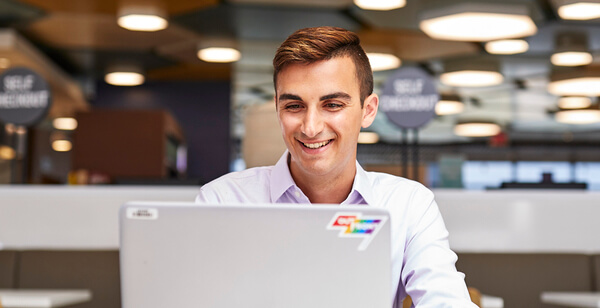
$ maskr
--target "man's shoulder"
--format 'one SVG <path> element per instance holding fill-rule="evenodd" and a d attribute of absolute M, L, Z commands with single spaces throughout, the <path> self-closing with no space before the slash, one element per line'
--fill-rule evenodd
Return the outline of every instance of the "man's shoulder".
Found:
<path fill-rule="evenodd" d="M 264 166 L 260 167 L 255 167 L 247 169 L 241 171 L 231 172 L 211 181 L 203 186 L 217 186 L 229 184 L 234 184 L 241 185 L 251 183 L 256 183 L 265 181 L 269 180 L 273 166 Z"/>
<path fill-rule="evenodd" d="M 433 192 L 424 185 L 416 181 L 401 177 L 385 173 L 377 172 L 366 172 L 374 197 L 378 200 L 377 203 L 386 204 L 390 202 L 400 204 L 406 203 L 407 204 L 420 200 L 417 202 L 428 202 L 434 198 Z"/>
<path fill-rule="evenodd" d="M 370 183 L 375 188 L 394 189 L 411 190 L 427 192 L 431 192 L 428 188 L 419 182 L 402 177 L 386 173 L 369 171 L 366 173 Z"/>
<path fill-rule="evenodd" d="M 269 197 L 269 183 L 271 175 L 272 166 L 256 167 L 237 172 L 232 172 L 224 175 L 202 186 L 196 200 L 199 203 L 224 203 L 233 202 L 237 203 L 260 202 L 265 202 Z"/>

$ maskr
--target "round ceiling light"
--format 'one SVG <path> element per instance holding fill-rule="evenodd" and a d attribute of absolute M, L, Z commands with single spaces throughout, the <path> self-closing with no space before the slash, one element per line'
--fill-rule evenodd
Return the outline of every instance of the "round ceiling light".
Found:
<path fill-rule="evenodd" d="M 588 20 L 593 19 L 600 18 L 600 3 L 596 2 L 580 1 L 576 1 L 575 3 L 567 4 L 563 5 L 558 8 L 558 13 L 561 18 L 567 20 Z"/>
<path fill-rule="evenodd" d="M 61 152 L 67 152 L 71 150 L 72 148 L 72 143 L 68 140 L 56 140 L 52 141 L 52 148 L 54 151 Z"/>
<path fill-rule="evenodd" d="M 398 68 L 401 64 L 401 60 L 393 54 L 379 53 L 366 53 L 369 60 L 371 67 L 373 71 L 381 71 L 393 69 Z"/>
<path fill-rule="evenodd" d="M 457 99 L 445 98 L 443 95 L 439 102 L 435 105 L 435 110 L 436 114 L 441 116 L 444 115 L 448 115 L 461 113 L 464 109 L 464 105 L 460 99 L 456 98 Z"/>
<path fill-rule="evenodd" d="M 457 71 L 444 73 L 440 75 L 440 81 L 444 84 L 449 86 L 464 87 L 480 87 L 497 85 L 503 83 L 503 76 L 499 72 L 491 71 L 466 70 L 462 71 Z"/>
<path fill-rule="evenodd" d="M 403 7 L 407 4 L 405 0 L 354 0 L 355 5 L 356 5 L 362 9 L 367 10 L 379 10 L 384 11 L 396 9 Z"/>
<path fill-rule="evenodd" d="M 592 101 L 589 97 L 577 96 L 566 96 L 559 98 L 559 99 L 557 104 L 559 108 L 564 109 L 581 109 L 590 107 L 592 105 Z"/>
<path fill-rule="evenodd" d="M 559 96 L 596 96 L 600 95 L 600 77 L 580 77 L 578 78 L 573 78 L 561 80 L 553 81 L 548 85 L 548 91 L 553 94 Z"/>
<path fill-rule="evenodd" d="M 16 157 L 16 153 L 14 149 L 8 146 L 4 145 L 0 145 L 0 160 L 12 160 Z"/>
<path fill-rule="evenodd" d="M 197 57 L 206 62 L 227 63 L 238 61 L 241 57 L 241 53 L 236 49 L 228 47 L 209 47 L 198 50 Z"/>
<path fill-rule="evenodd" d="M 508 55 L 522 53 L 528 51 L 529 45 L 525 40 L 517 39 L 513 39 L 511 40 L 502 40 L 492 41 L 485 44 L 485 48 L 488 53 L 493 54 Z"/>
<path fill-rule="evenodd" d="M 468 122 L 464 122 L 456 124 L 454 128 L 454 133 L 459 136 L 468 137 L 484 137 L 495 136 L 501 132 L 501 127 L 497 124 L 492 122 L 484 121 L 472 121 Z"/>
<path fill-rule="evenodd" d="M 166 19 L 166 14 L 164 10 L 158 7 L 150 5 L 127 5 L 120 8 L 118 12 L 118 25 L 128 30 L 135 31 L 141 31 L 152 32 L 162 30 L 168 26 L 168 22 Z"/>
<path fill-rule="evenodd" d="M 76 129 L 78 124 L 76 119 L 68 117 L 63 117 L 61 118 L 55 118 L 53 121 L 53 126 L 55 129 L 64 130 L 74 130 Z"/>
<path fill-rule="evenodd" d="M 556 53 L 551 56 L 551 64 L 558 66 L 579 66 L 586 65 L 591 63 L 593 59 L 592 55 L 590 53 L 581 51 L 568 51 L 564 52 Z"/>
<path fill-rule="evenodd" d="M 573 110 L 562 110 L 555 113 L 555 120 L 558 122 L 568 124 L 575 124 L 579 125 L 595 123 L 600 122 L 600 110 L 596 109 L 577 109 Z"/>

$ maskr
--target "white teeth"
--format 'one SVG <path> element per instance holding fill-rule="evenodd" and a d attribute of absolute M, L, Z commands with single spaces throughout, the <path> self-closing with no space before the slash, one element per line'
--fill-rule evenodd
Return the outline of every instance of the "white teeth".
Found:
<path fill-rule="evenodd" d="M 304 143 L 302 144 L 308 148 L 312 149 L 316 149 L 324 146 L 328 144 L 330 142 L 328 141 L 324 141 L 324 142 L 308 144 L 309 143 Z"/>

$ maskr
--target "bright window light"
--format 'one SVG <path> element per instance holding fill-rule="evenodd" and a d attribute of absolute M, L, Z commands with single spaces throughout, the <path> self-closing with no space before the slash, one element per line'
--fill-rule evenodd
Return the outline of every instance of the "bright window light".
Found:
<path fill-rule="evenodd" d="M 559 16 L 563 19 L 568 20 L 588 20 L 593 19 L 600 18 L 600 3 L 582 1 L 580 2 L 566 5 L 559 7 L 558 12 Z"/>
<path fill-rule="evenodd" d="M 366 53 L 369 60 L 371 67 L 373 71 L 380 71 L 393 69 L 398 68 L 401 64 L 401 60 L 397 57 L 395 55 L 382 53 Z"/>
<path fill-rule="evenodd" d="M 57 118 L 53 120 L 53 125 L 55 129 L 64 130 L 72 130 L 76 129 L 78 124 L 76 119 L 67 117 L 63 117 L 61 118 Z"/>
<path fill-rule="evenodd" d="M 466 87 L 479 87 L 497 85 L 502 83 L 503 77 L 500 73 L 491 71 L 486 71 L 466 70 L 464 71 L 459 71 L 443 73 L 440 77 L 440 81 L 444 84 L 449 86 Z"/>
<path fill-rule="evenodd" d="M 589 96 L 591 97 L 600 95 L 600 77 L 582 77 L 578 78 L 567 79 L 556 81 L 550 82 L 548 87 L 548 91 L 552 94 L 559 96 Z"/>
<path fill-rule="evenodd" d="M 54 151 L 61 152 L 67 152 L 71 150 L 72 148 L 72 143 L 68 140 L 56 140 L 52 142 L 52 148 Z"/>
<path fill-rule="evenodd" d="M 588 124 L 600 122 L 600 110 L 582 109 L 584 110 L 568 110 L 560 111 L 555 114 L 555 120 L 558 122 L 568 124 L 577 124 L 579 125 L 584 124 Z"/>
<path fill-rule="evenodd" d="M 373 132 L 360 132 L 358 138 L 358 143 L 365 144 L 373 144 L 378 142 L 379 140 L 379 136 L 377 133 Z"/>
<path fill-rule="evenodd" d="M 105 79 L 106 82 L 112 85 L 119 86 L 136 86 L 144 83 L 145 78 L 142 74 L 135 72 L 114 72 L 106 74 Z"/>
<path fill-rule="evenodd" d="M 523 15 L 507 14 L 466 12 L 434 18 L 421 21 L 419 27 L 423 31 L 429 36 L 435 39 L 446 40 L 469 41 L 489 41 L 501 39 L 531 36 L 537 32 L 537 28 L 529 16 Z"/>
<path fill-rule="evenodd" d="M 355 4 L 362 9 L 367 10 L 380 10 L 384 11 L 396 9 L 403 7 L 407 4 L 405 0 L 354 0 Z"/>
<path fill-rule="evenodd" d="M 524 40 L 514 39 L 516 40 L 502 40 L 492 41 L 485 44 L 485 48 L 488 53 L 493 54 L 497 54 L 506 55 L 522 53 L 527 51 L 530 45 Z"/>
<path fill-rule="evenodd" d="M 207 62 L 226 63 L 238 61 L 241 57 L 241 53 L 237 50 L 233 48 L 210 47 L 199 50 L 197 56 L 202 60 Z"/>
<path fill-rule="evenodd" d="M 464 105 L 463 103 L 459 101 L 447 100 L 441 100 L 436 104 L 435 109 L 435 111 L 437 115 L 448 115 L 461 113 L 464 109 Z"/>
<path fill-rule="evenodd" d="M 161 17 L 156 15 L 138 14 L 127 14 L 129 15 L 119 16 L 118 21 L 119 26 L 132 31 L 143 31 L 152 32 L 161 30 L 165 29 L 168 25 L 167 20 Z"/>
<path fill-rule="evenodd" d="M 591 63 L 593 59 L 591 54 L 587 52 L 577 52 L 571 51 L 569 52 L 564 52 L 556 53 L 551 56 L 551 64 L 558 66 L 579 66 L 586 65 Z"/>
<path fill-rule="evenodd" d="M 467 123 L 461 123 L 457 124 L 454 128 L 454 133 L 459 136 L 468 137 L 485 137 L 494 136 L 500 133 L 501 129 L 499 125 L 494 123 L 480 122 L 471 122 Z"/>
<path fill-rule="evenodd" d="M 559 108 L 564 109 L 580 109 L 589 107 L 592 103 L 591 99 L 589 97 L 573 96 L 565 96 L 567 97 L 562 97 L 559 99 L 557 104 Z"/>

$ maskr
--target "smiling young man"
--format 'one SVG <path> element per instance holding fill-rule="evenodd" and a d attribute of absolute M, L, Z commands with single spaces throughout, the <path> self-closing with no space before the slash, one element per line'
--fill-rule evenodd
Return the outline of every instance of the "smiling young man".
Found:
<path fill-rule="evenodd" d="M 464 281 L 464 275 L 456 271 L 455 264 L 457 257 L 449 248 L 447 239 L 448 235 L 432 193 L 419 183 L 391 175 L 364 171 L 356 160 L 357 142 L 360 129 L 370 126 L 376 115 L 378 107 L 378 96 L 373 93 L 373 77 L 369 62 L 356 34 L 340 28 L 320 27 L 297 30 L 279 47 L 273 61 L 274 66 L 275 102 L 281 130 L 287 149 L 275 166 L 253 168 L 223 176 L 202 187 L 196 201 L 200 203 L 306 203 L 363 204 L 387 209 L 390 213 L 392 237 L 392 277 L 400 299 L 410 294 L 416 307 L 476 307 L 470 300 Z"/>

